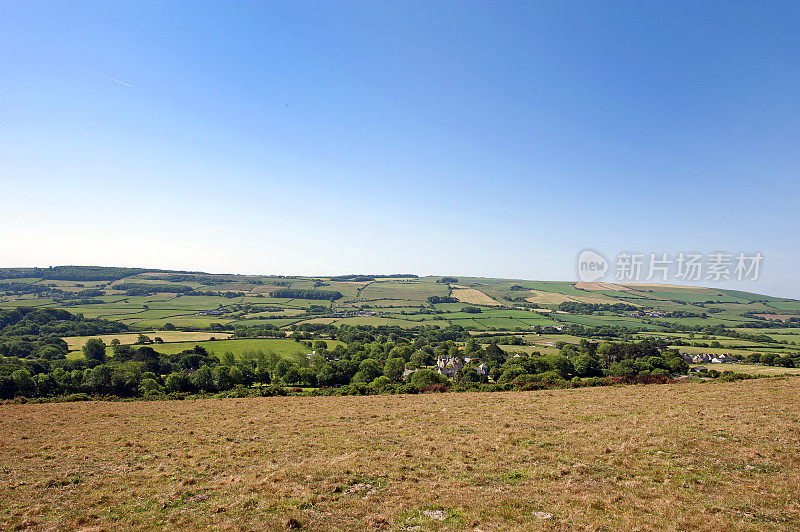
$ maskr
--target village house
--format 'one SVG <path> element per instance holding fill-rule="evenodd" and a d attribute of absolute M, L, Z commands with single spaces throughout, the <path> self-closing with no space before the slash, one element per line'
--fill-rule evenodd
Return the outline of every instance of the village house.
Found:
<path fill-rule="evenodd" d="M 437 360 L 436 369 L 437 373 L 447 376 L 449 378 L 453 377 L 464 365 L 465 360 L 458 357 L 438 357 Z"/>
<path fill-rule="evenodd" d="M 729 363 L 735 363 L 739 362 L 737 357 L 728 353 L 717 354 L 699 353 L 695 354 L 687 353 L 681 353 L 681 355 L 686 362 L 692 364 L 703 364 L 710 363 L 714 364 Z"/>

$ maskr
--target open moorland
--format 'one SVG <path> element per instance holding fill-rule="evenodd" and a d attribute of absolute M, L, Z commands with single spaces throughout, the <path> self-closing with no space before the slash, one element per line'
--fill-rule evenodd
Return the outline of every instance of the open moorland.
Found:
<path fill-rule="evenodd" d="M 171 529 L 314 530 L 649 530 L 797 530 L 800 526 L 800 412 L 800 379 L 791 377 L 727 383 L 693 383 L 520 392 L 330 397 L 297 397 L 0 405 L 0 528 L 42 530 L 74 529 L 101 530 Z"/>

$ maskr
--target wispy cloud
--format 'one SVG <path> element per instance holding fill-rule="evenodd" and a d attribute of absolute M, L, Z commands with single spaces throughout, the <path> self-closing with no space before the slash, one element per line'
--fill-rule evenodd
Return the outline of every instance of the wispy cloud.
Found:
<path fill-rule="evenodd" d="M 133 85 L 129 83 L 122 81 L 106 75 L 102 74 L 86 69 L 80 69 L 88 73 L 107 79 L 115 82 L 129 87 L 133 87 Z"/>

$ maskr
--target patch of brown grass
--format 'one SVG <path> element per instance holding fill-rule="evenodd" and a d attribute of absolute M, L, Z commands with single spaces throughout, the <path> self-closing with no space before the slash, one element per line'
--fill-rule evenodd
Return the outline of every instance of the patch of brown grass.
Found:
<path fill-rule="evenodd" d="M 457 285 L 454 285 L 450 295 L 461 302 L 472 304 L 492 306 L 496 306 L 501 305 L 497 301 L 479 290 L 473 288 L 469 288 Z"/>
<path fill-rule="evenodd" d="M 690 383 L 526 392 L 311 398 L 296 397 L 127 403 L 73 403 L 0 406 L 0 528 L 65 529 L 227 529 L 394 530 L 418 526 L 424 530 L 521 530 L 540 529 L 643 530 L 657 528 L 684 530 L 787 530 L 800 528 L 800 445 L 799 380 L 790 378 L 709 384 Z"/>
<path fill-rule="evenodd" d="M 597 290 L 602 291 L 625 291 L 630 289 L 626 287 L 618 284 L 613 283 L 599 282 L 577 282 L 574 286 L 578 289 L 593 291 Z"/>
<path fill-rule="evenodd" d="M 222 332 L 198 332 L 176 331 L 145 331 L 144 334 L 152 339 L 159 337 L 166 342 L 202 341 L 206 341 L 213 337 L 217 339 L 225 339 L 231 337 L 232 333 Z M 125 333 L 88 336 L 66 337 L 61 338 L 67 343 L 70 350 L 75 350 L 82 349 L 86 342 L 92 338 L 101 338 L 108 346 L 113 339 L 118 339 L 123 345 L 130 345 L 136 342 L 140 333 Z"/>

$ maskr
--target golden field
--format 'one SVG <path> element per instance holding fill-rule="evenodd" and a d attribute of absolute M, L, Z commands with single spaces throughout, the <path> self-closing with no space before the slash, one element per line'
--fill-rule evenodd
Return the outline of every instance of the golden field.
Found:
<path fill-rule="evenodd" d="M 197 529 L 246 530 L 483 530 L 800 530 L 800 378 L 793 377 L 724 383 L 695 383 L 502 393 L 464 393 L 352 397 L 295 397 L 0 405 L 0 529 L 63 530 Z"/>

